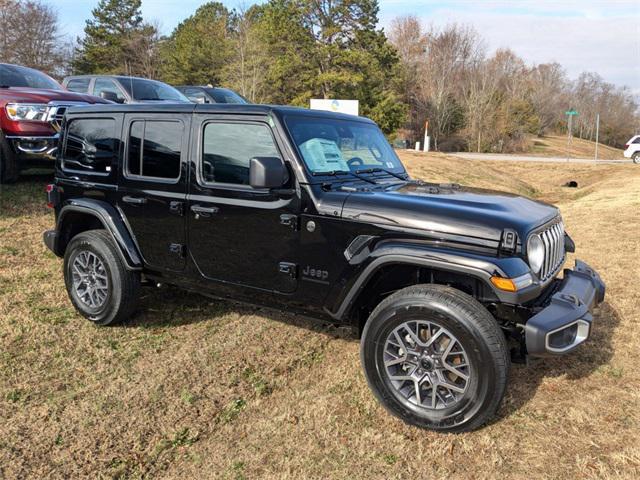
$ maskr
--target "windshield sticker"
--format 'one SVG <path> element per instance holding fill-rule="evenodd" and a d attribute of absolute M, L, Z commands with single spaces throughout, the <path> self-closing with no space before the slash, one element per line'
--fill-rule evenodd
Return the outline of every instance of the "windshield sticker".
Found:
<path fill-rule="evenodd" d="M 301 152 L 309 168 L 314 172 L 335 171 L 348 171 L 350 170 L 337 144 L 331 140 L 318 138 L 313 138 L 301 144 L 300 147 Z"/>

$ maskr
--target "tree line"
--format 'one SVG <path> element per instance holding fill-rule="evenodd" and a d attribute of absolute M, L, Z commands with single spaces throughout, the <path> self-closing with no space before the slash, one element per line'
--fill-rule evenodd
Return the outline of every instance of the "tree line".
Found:
<path fill-rule="evenodd" d="M 167 35 L 161 35 L 158 25 L 143 19 L 140 0 L 99 0 L 85 26 L 83 35 L 71 46 L 61 33 L 56 10 L 43 0 L 0 0 L 0 60 L 35 67 L 54 75 L 99 73 L 134 75 L 163 80 L 171 84 L 208 84 L 229 86 L 253 102 L 308 106 L 310 98 L 348 98 L 360 100 L 361 114 L 373 118 L 390 137 L 414 141 L 422 139 L 426 122 L 434 147 L 439 150 L 526 151 L 530 136 L 566 131 L 565 111 L 573 107 L 580 113 L 574 120 L 574 135 L 593 140 L 595 136 L 595 117 L 600 114 L 600 142 L 620 147 L 640 126 L 637 103 L 628 88 L 611 85 L 595 73 L 584 73 L 572 81 L 558 63 L 531 65 L 506 48 L 489 55 L 481 36 L 469 26 L 456 24 L 426 28 L 415 15 L 393 19 L 386 33 L 378 24 L 378 0 L 273 0 L 232 11 L 219 2 L 206 2 Z"/>

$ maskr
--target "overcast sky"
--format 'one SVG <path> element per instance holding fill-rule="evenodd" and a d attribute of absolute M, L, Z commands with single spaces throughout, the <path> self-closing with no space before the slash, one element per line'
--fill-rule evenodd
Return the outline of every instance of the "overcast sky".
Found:
<path fill-rule="evenodd" d="M 443 25 L 454 22 L 472 24 L 485 40 L 490 51 L 507 46 L 530 63 L 557 62 L 563 65 L 572 79 L 584 71 L 596 71 L 609 82 L 630 87 L 640 97 L 640 0 L 484 0 L 380 0 L 380 21 L 385 28 L 396 15 L 415 14 L 426 24 Z M 164 33 L 169 33 L 182 20 L 193 13 L 205 0 L 142 0 L 144 19 L 158 21 Z M 85 21 L 99 0 L 56 0 L 49 2 L 58 9 L 64 33 L 74 37 L 82 33 Z M 229 8 L 254 3 L 246 0 L 227 0 L 222 2 Z"/>

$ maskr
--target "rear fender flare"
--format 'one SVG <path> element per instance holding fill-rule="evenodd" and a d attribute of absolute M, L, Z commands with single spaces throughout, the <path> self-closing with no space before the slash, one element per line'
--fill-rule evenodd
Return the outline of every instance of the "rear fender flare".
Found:
<path fill-rule="evenodd" d="M 70 220 L 70 214 L 75 213 L 80 213 L 93 216 L 98 219 L 106 231 L 108 231 L 119 248 L 127 268 L 131 270 L 138 270 L 142 268 L 143 264 L 136 241 L 122 217 L 112 205 L 100 200 L 74 199 L 69 201 L 62 208 L 58 217 L 56 231 L 63 232 Z M 63 255 L 67 245 L 56 245 L 56 254 Z"/>

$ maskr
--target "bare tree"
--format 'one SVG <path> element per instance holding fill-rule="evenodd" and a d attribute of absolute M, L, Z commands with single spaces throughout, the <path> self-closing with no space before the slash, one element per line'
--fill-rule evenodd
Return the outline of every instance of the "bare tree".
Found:
<path fill-rule="evenodd" d="M 255 9 L 246 9 L 241 6 L 234 20 L 234 27 L 231 35 L 234 42 L 234 57 L 225 69 L 223 76 L 224 82 L 238 91 L 243 96 L 252 102 L 259 103 L 265 101 L 266 89 L 265 81 L 269 64 L 267 52 L 259 37 L 255 19 Z"/>
<path fill-rule="evenodd" d="M 0 56 L 2 61 L 19 64 L 39 69 L 55 76 L 60 74 L 64 69 L 66 54 L 65 43 L 59 29 L 57 12 L 51 6 L 36 0 L 0 0 Z"/>
<path fill-rule="evenodd" d="M 162 41 L 159 31 L 160 29 L 158 24 L 146 23 L 137 30 L 131 33 L 129 37 L 123 43 L 123 56 L 125 64 L 125 72 L 132 75 L 155 79 L 159 78 L 161 73 L 161 66 L 160 45 Z"/>

